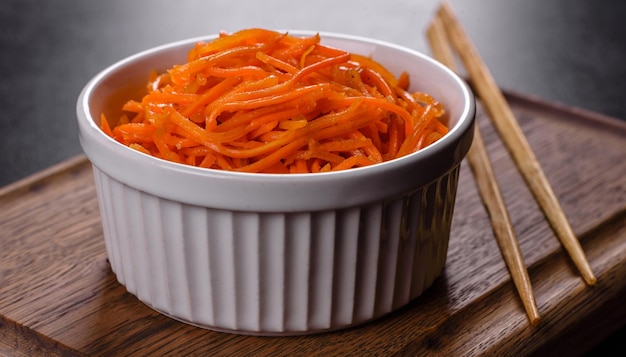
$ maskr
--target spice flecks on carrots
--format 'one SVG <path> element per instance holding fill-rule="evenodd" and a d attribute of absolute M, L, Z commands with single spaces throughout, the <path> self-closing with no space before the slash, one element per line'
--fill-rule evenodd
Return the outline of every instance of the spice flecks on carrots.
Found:
<path fill-rule="evenodd" d="M 406 73 L 395 76 L 379 63 L 368 57 L 323 45 L 319 35 L 303 38 L 264 29 L 248 29 L 230 34 L 223 33 L 213 41 L 197 43 L 189 52 L 187 62 L 175 65 L 164 73 L 153 73 L 147 85 L 148 93 L 140 101 L 130 100 L 122 108 L 126 114 L 116 120 L 114 126 L 102 115 L 102 130 L 119 142 L 144 153 L 175 162 L 201 167 L 246 172 L 273 173 L 309 173 L 348 169 L 388 161 L 414 152 L 436 141 L 447 133 L 448 129 L 441 120 L 444 112 L 443 106 L 428 93 L 408 93 L 409 79 Z"/>

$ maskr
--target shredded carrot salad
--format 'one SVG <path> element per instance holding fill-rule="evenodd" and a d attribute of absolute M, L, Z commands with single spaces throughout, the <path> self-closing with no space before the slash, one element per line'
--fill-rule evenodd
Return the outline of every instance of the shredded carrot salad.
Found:
<path fill-rule="evenodd" d="M 320 44 L 320 35 L 302 38 L 265 29 L 248 29 L 230 34 L 223 33 L 213 41 L 198 43 L 188 52 L 188 62 L 174 66 L 163 73 L 152 73 L 147 85 L 148 93 L 140 101 L 130 100 L 122 106 L 124 113 L 113 127 L 102 113 L 101 129 L 119 142 L 144 153 L 170 161 L 208 168 L 247 172 L 270 173 L 309 173 L 341 170 L 380 163 L 412 153 L 434 142 L 447 133 L 448 129 L 442 122 L 443 106 L 427 93 L 408 93 L 409 79 L 406 73 L 396 76 L 371 58 Z"/>

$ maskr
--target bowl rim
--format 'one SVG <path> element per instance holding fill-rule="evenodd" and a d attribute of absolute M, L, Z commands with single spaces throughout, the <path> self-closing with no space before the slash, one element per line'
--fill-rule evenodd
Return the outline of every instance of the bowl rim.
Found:
<path fill-rule="evenodd" d="M 208 41 L 216 38 L 218 34 L 199 36 L 163 44 L 139 52 L 122 59 L 105 68 L 88 81 L 79 95 L 76 108 L 79 125 L 79 138 L 84 152 L 96 167 L 103 165 L 109 167 L 116 164 L 110 159 L 103 159 L 91 145 L 95 143 L 101 147 L 106 147 L 114 154 L 123 156 L 135 163 L 145 165 L 152 168 L 199 179 L 203 178 L 240 184 L 273 185 L 282 185 L 287 184 L 301 186 L 314 183 L 323 185 L 348 179 L 357 182 L 365 182 L 370 178 L 407 167 L 446 150 L 450 143 L 461 141 L 474 126 L 475 110 L 475 98 L 467 83 L 459 76 L 447 67 L 431 57 L 419 51 L 383 40 L 333 32 L 305 30 L 275 30 L 297 36 L 308 36 L 319 34 L 323 43 L 330 40 L 353 41 L 403 52 L 416 57 L 443 72 L 455 83 L 463 96 L 463 107 L 459 120 L 442 139 L 424 148 L 400 158 L 364 167 L 359 167 L 338 171 L 318 173 L 292 173 L 282 174 L 252 173 L 203 168 L 172 162 L 133 150 L 116 141 L 102 132 L 90 112 L 90 99 L 98 85 L 124 67 L 138 61 L 183 46 L 191 46 L 200 41 Z M 459 161 L 465 156 L 473 137 L 473 130 L 471 130 L 469 143 L 465 142 L 459 153 Z M 123 182 L 127 181 L 129 175 L 120 174 L 120 170 L 115 174 L 102 170 L 107 174 Z M 157 196 L 178 200 L 178 195 L 165 193 Z M 187 198 L 190 204 L 203 204 L 204 200 L 192 199 Z M 291 205 L 280 205 L 275 209 L 296 209 Z M 258 205 L 252 204 L 247 209 L 262 209 Z M 352 205 L 358 203 L 348 199 L 344 205 Z M 232 209 L 236 207 L 241 208 L 241 204 L 227 205 Z M 148 192 L 156 193 L 154 188 L 145 188 Z M 370 197 L 373 202 L 381 197 Z M 321 208 L 326 205 L 315 205 Z"/>

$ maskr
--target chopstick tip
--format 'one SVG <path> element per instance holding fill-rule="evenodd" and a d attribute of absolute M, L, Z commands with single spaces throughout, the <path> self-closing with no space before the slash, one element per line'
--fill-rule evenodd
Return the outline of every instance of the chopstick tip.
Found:
<path fill-rule="evenodd" d="M 526 311 L 527 315 L 529 321 L 532 326 L 538 326 L 541 322 L 541 317 L 537 306 L 535 300 L 533 295 L 532 297 L 532 291 L 529 290 L 525 293 L 519 293 Z"/>
<path fill-rule="evenodd" d="M 583 278 L 588 285 L 592 286 L 596 285 L 597 281 L 597 279 L 594 274 L 590 271 L 585 274 L 583 274 Z"/>
<path fill-rule="evenodd" d="M 529 317 L 530 324 L 535 327 L 540 325 L 541 323 L 541 318 L 538 314 L 537 316 Z"/>

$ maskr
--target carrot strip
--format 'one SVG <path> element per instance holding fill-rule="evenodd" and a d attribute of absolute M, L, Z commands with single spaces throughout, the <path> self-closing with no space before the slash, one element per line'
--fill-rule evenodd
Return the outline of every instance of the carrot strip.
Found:
<path fill-rule="evenodd" d="M 393 99 L 392 89 L 387 81 L 383 78 L 381 74 L 368 67 L 362 68 L 362 75 L 364 78 L 364 82 L 368 83 L 380 89 L 382 94 L 386 97 Z"/>
<path fill-rule="evenodd" d="M 376 162 L 367 157 L 363 156 L 351 156 L 343 161 L 332 168 L 332 172 L 333 171 L 345 170 L 353 167 L 366 166 L 371 165 L 376 163 Z"/>
<path fill-rule="evenodd" d="M 130 112 L 139 113 L 143 112 L 143 106 L 138 102 L 133 100 L 129 100 L 122 106 L 122 110 Z"/>
<path fill-rule="evenodd" d="M 103 114 L 101 114 L 101 124 L 100 126 L 104 133 L 112 137 L 113 135 L 113 134 L 108 121 L 105 115 Z"/>

